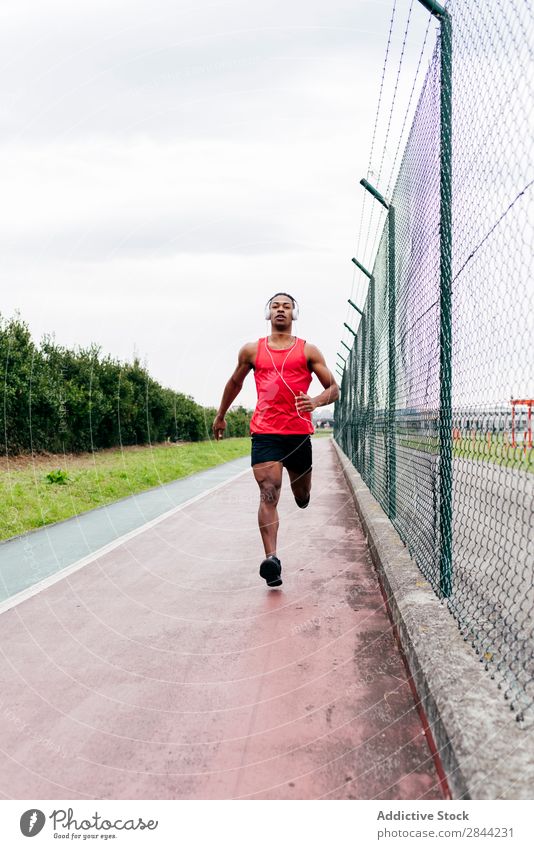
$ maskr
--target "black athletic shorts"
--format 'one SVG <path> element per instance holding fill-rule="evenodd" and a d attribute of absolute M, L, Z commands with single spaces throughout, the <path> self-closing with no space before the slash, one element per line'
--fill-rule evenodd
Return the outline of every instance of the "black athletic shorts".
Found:
<path fill-rule="evenodd" d="M 273 434 L 264 434 L 252 433 L 251 465 L 271 461 L 281 461 L 286 469 L 302 474 L 312 469 L 312 449 L 310 436 L 306 434 L 291 435 Z"/>

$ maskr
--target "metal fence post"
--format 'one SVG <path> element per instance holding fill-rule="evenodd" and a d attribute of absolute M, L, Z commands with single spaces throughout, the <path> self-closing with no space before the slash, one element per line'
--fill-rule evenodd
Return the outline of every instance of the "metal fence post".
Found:
<path fill-rule="evenodd" d="M 375 394 L 375 278 L 371 275 L 369 286 L 369 402 L 368 406 L 369 414 L 369 488 L 373 493 L 374 485 L 374 461 L 375 447 L 374 416 Z"/>
<path fill-rule="evenodd" d="M 356 266 L 369 279 L 367 317 L 362 313 L 361 329 L 362 333 L 361 360 L 360 429 L 367 432 L 369 440 L 369 469 L 365 468 L 365 450 L 361 451 L 361 467 L 360 471 L 368 473 L 369 486 L 372 491 L 374 480 L 374 276 L 353 256 L 352 261 Z M 369 335 L 369 353 L 368 357 L 369 377 L 369 396 L 366 420 L 364 425 L 365 368 L 365 359 L 364 355 L 367 335 Z M 361 450 L 362 441 L 360 435 L 359 444 Z M 357 309 L 355 305 L 351 304 Z"/>
<path fill-rule="evenodd" d="M 354 398 L 356 401 L 357 407 L 356 412 L 352 403 L 352 415 L 351 419 L 352 427 L 352 437 L 353 453 L 352 460 L 353 464 L 359 466 L 360 462 L 360 448 L 361 442 L 360 431 L 361 409 L 358 398 L 358 391 L 359 387 L 355 378 L 353 384 Z M 356 379 L 357 367 L 356 359 L 355 340 L 350 356 L 351 369 L 354 365 L 354 375 Z M 358 313 L 361 317 L 359 332 L 363 332 L 363 312 L 349 297 L 348 302 Z"/>
<path fill-rule="evenodd" d="M 445 12 L 441 18 L 441 52 L 440 157 L 440 416 L 439 420 L 440 466 L 440 586 L 444 598 L 452 594 L 452 200 L 451 196 L 452 186 L 452 24 L 450 15 Z"/>
<path fill-rule="evenodd" d="M 440 22 L 440 192 L 440 362 L 439 457 L 440 591 L 444 597 L 449 597 L 452 593 L 452 293 L 452 20 L 448 12 L 434 0 L 419 0 Z"/>
<path fill-rule="evenodd" d="M 396 380 L 395 344 L 396 310 L 396 280 L 395 257 L 395 207 L 390 204 L 388 212 L 388 400 L 387 433 L 387 475 L 388 509 L 389 519 L 394 520 L 396 516 Z"/>
<path fill-rule="evenodd" d="M 444 598 L 452 595 L 452 484 L 453 480 L 452 457 L 452 19 L 446 9 L 435 0 L 420 0 L 418 1 L 440 21 L 440 243 L 440 389 L 439 412 L 439 511 L 440 541 L 439 552 L 440 590 Z"/>
<path fill-rule="evenodd" d="M 357 425 L 358 429 L 358 464 L 360 473 L 364 471 L 365 459 L 365 452 L 361 449 L 365 442 L 362 438 L 364 434 L 364 410 L 365 388 L 365 361 L 366 339 L 366 319 L 363 315 L 360 324 L 360 330 L 361 336 L 359 349 L 360 351 L 360 374 L 359 413 Z"/>
<path fill-rule="evenodd" d="M 370 397 L 370 461 L 369 486 L 374 495 L 373 487 L 374 481 L 374 460 L 375 438 L 374 424 L 375 354 L 374 299 L 374 277 L 370 277 L 369 297 L 370 301 L 370 312 L 373 316 L 370 320 L 370 358 L 372 355 L 372 362 L 370 362 L 370 387 L 369 391 Z M 387 211 L 389 216 L 390 206 L 381 193 L 364 178 L 361 178 L 360 183 Z M 389 501 L 393 483 L 390 472 L 389 463 L 391 458 L 390 443 L 390 415 L 388 409 L 387 425 L 388 429 L 387 450 L 388 459 L 386 472 L 388 480 L 388 512 L 390 508 Z M 388 233 L 388 247 L 394 246 L 394 240 L 390 239 Z M 388 297 L 391 297 L 391 286 L 388 281 Z M 394 229 L 394 217 L 387 220 L 393 223 Z M 390 372 L 388 384 L 390 385 L 391 377 Z M 391 328 L 391 316 L 388 321 Z M 391 369 L 391 361 L 388 365 Z M 371 295 L 372 297 L 372 309 L 371 306 Z M 388 356 L 389 362 L 392 357 Z M 392 274 L 394 275 L 394 264 Z M 391 402 L 391 391 L 390 393 L 390 404 Z M 389 347 L 391 350 L 391 340 Z"/>

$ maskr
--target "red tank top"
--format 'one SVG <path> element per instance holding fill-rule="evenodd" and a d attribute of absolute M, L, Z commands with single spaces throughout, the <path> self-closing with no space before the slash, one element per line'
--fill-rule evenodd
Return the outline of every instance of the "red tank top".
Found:
<path fill-rule="evenodd" d="M 307 394 L 312 378 L 304 351 L 305 340 L 297 338 L 294 346 L 288 349 L 279 350 L 268 347 L 267 339 L 262 337 L 259 341 L 254 371 L 258 397 L 257 403 L 250 425 L 251 433 L 291 434 L 312 434 L 314 430 L 310 413 L 306 412 L 297 413 L 295 397 L 301 391 Z"/>

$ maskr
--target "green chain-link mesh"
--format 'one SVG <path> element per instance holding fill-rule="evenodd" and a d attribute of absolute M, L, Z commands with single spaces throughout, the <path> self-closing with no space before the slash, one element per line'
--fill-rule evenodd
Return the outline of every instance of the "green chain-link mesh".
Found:
<path fill-rule="evenodd" d="M 462 632 L 498 682 L 521 724 L 534 714 L 534 565 L 532 534 L 534 491 L 534 400 L 533 350 L 534 328 L 534 273 L 531 248 L 534 242 L 531 95 L 533 16 L 528 0 L 493 0 L 478 4 L 463 0 L 452 0 L 446 6 L 452 28 L 452 51 L 443 24 L 422 90 L 383 229 L 356 338 L 345 338 L 352 347 L 344 370 L 341 397 L 335 411 L 335 437 L 393 523 L 422 572 L 439 596 L 444 597 Z M 446 87 L 452 75 L 452 100 Z M 452 209 L 452 228 L 446 225 Z"/>

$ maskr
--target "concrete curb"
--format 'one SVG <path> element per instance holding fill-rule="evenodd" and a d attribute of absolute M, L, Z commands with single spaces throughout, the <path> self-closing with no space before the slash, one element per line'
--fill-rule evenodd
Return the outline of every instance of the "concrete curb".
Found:
<path fill-rule="evenodd" d="M 464 642 L 453 617 L 437 597 L 408 553 L 395 529 L 342 449 L 332 440 L 333 446 L 352 494 L 378 575 L 423 709 L 454 799 L 534 799 L 534 728 L 520 728 L 497 687 L 470 646 Z"/>

